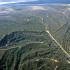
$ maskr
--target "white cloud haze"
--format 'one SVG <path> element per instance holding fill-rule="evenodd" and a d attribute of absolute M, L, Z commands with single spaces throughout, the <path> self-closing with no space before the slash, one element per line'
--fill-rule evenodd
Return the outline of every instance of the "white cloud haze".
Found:
<path fill-rule="evenodd" d="M 36 0 L 0 0 L 0 2 L 22 2 L 33 1 L 38 1 Z"/>
<path fill-rule="evenodd" d="M 22 2 L 34 1 L 39 1 L 37 0 L 0 0 L 0 4 L 6 4 L 11 3 Z"/>

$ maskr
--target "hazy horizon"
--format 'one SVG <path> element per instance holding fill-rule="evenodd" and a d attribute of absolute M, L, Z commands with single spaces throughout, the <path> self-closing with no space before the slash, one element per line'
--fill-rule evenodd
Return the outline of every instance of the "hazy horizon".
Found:
<path fill-rule="evenodd" d="M 52 0 L 54 1 L 50 0 L 0 0 L 0 4 L 6 4 L 11 3 L 24 2 L 31 2 L 44 3 L 60 3 L 65 4 L 63 3 L 67 4 L 70 4 L 70 0 Z"/>

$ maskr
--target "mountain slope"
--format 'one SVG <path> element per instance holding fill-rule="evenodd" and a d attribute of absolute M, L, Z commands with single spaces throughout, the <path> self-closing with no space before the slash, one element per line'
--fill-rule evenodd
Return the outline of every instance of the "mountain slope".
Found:
<path fill-rule="evenodd" d="M 33 42 L 37 42 L 35 43 L 40 42 L 45 40 L 44 33 L 43 35 L 44 32 L 30 31 L 15 31 L 17 32 L 13 32 L 7 35 L 6 35 L 1 39 L 0 44 L 0 48 L 7 48 L 8 46 L 17 45 L 19 42 L 19 44 L 24 43 L 22 45 L 26 43 L 27 41 L 27 43 L 30 42 L 28 43 Z"/>
<path fill-rule="evenodd" d="M 40 68 L 42 69 L 42 65 L 43 65 L 44 69 L 43 70 L 48 69 L 48 70 L 52 68 L 53 70 L 57 65 L 58 67 L 58 69 L 63 70 L 64 70 L 64 66 L 63 68 L 62 66 L 64 64 L 64 65 L 68 65 L 65 67 L 65 69 L 68 69 L 69 68 L 69 64 L 67 62 L 68 58 L 66 56 L 56 43 L 51 39 L 48 33 L 44 32 L 41 33 L 45 36 L 44 37 L 43 43 L 37 43 L 39 42 L 35 43 L 37 42 L 27 44 L 24 46 L 17 47 L 17 44 L 15 48 L 12 48 L 8 49 L 7 47 L 7 51 L 6 51 L 1 59 L 0 65 L 0 69 L 2 70 L 6 70 L 6 69 L 10 70 L 14 69 L 12 70 L 28 70 L 29 67 L 29 70 L 34 70 L 34 68 L 36 69 L 37 70 Z M 42 62 L 42 64 L 40 63 L 41 65 L 40 66 L 36 66 L 35 65 L 38 65 L 39 63 L 40 62 Z M 66 62 L 63 63 L 64 60 Z M 35 68 L 34 66 L 33 68 L 33 64 L 35 66 Z M 54 64 L 51 63 L 55 62 L 54 63 Z M 27 65 L 31 64 L 30 65 L 30 66 Z M 60 66 L 61 62 L 62 64 L 62 65 L 61 64 Z M 28 32 L 27 34 L 29 34 Z M 49 67 L 48 65 L 49 63 Z"/>

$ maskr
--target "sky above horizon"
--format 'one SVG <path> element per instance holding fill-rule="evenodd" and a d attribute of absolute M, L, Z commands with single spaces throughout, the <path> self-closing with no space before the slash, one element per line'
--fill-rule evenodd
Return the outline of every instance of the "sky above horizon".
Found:
<path fill-rule="evenodd" d="M 37 0 L 0 0 L 0 4 L 6 4 L 11 3 L 22 2 L 34 1 L 39 1 Z"/>
<path fill-rule="evenodd" d="M 4 0 L 0 0 L 0 4 L 5 4 L 12 3 L 23 2 L 36 1 L 40 1 L 38 3 L 41 1 L 41 2 L 52 3 L 61 3 L 70 4 L 70 0 Z"/>
<path fill-rule="evenodd" d="M 36 0 L 0 0 L 0 2 L 22 2 L 33 1 L 38 1 Z"/>

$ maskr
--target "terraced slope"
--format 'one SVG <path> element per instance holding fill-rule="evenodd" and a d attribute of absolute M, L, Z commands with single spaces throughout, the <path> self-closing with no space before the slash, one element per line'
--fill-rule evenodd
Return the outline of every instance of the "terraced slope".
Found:
<path fill-rule="evenodd" d="M 55 70 L 55 68 L 58 68 L 60 70 L 66 70 L 64 69 L 69 70 L 69 64 L 67 62 L 68 58 L 66 56 L 56 43 L 50 38 L 49 34 L 45 32 L 41 32 L 42 37 L 40 38 L 38 37 L 40 36 L 36 35 L 41 33 L 34 32 L 36 33 L 32 32 L 30 33 L 28 32 L 24 33 L 23 31 L 22 33 L 26 34 L 27 38 L 29 35 L 29 34 L 33 35 L 34 33 L 35 37 L 33 37 L 32 40 L 32 42 L 34 38 L 36 39 L 37 36 L 38 38 L 37 37 L 38 41 L 39 41 L 41 42 L 36 42 L 37 40 L 35 42 L 27 44 L 23 46 L 19 45 L 21 46 L 19 48 L 16 44 L 14 48 L 10 48 L 12 47 L 8 48 L 7 49 L 7 50 L 2 57 L 0 61 L 0 69 L 3 70 L 29 70 L 27 69 L 32 70 L 46 70 L 44 69 L 51 70 Z M 25 36 L 23 35 L 21 36 L 19 36 L 23 38 Z M 63 67 L 63 65 L 66 65 L 66 67 Z M 15 40 L 20 39 L 19 37 Z M 26 36 L 25 39 L 27 39 Z M 24 44 L 23 42 L 22 44 Z M 9 47 L 9 44 L 8 46 Z"/>
<path fill-rule="evenodd" d="M 6 47 L 11 46 L 16 45 L 14 46 L 21 44 L 19 45 L 24 45 L 22 44 L 33 42 L 31 43 L 35 42 L 38 43 L 36 42 L 41 43 L 44 41 L 46 41 L 45 34 L 46 34 L 43 30 L 42 32 L 32 31 L 15 31 L 17 32 L 13 32 L 4 36 L 0 41 L 0 48 L 8 48 Z M 47 37 L 47 36 L 46 35 L 46 37 Z M 49 41 L 49 40 L 48 39 L 48 41 Z"/>

